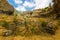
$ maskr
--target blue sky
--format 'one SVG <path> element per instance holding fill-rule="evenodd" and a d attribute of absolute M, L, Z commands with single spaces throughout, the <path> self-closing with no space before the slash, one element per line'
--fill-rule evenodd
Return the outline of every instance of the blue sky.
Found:
<path fill-rule="evenodd" d="M 49 6 L 50 3 L 53 4 L 52 1 L 53 0 L 8 0 L 9 3 L 18 11 L 26 11 L 30 10 L 41 9 Z"/>

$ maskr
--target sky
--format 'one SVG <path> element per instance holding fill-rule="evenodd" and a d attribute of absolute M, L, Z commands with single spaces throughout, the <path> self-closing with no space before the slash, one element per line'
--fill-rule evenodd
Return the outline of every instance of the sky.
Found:
<path fill-rule="evenodd" d="M 52 5 L 53 4 L 52 0 L 6 0 L 18 11 L 22 11 L 20 12 L 26 11 L 38 9 L 41 9 L 49 6 L 50 3 Z"/>

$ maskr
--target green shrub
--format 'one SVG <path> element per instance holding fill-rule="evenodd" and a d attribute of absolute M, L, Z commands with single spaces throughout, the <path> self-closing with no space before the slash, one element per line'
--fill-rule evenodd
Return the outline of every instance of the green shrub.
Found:
<path fill-rule="evenodd" d="M 42 20 L 41 25 L 42 27 L 46 27 L 47 26 L 47 22 L 43 21 Z"/>
<path fill-rule="evenodd" d="M 60 20 L 57 21 L 59 26 L 60 26 Z"/>
<path fill-rule="evenodd" d="M 31 28 L 32 33 L 34 33 L 35 29 L 36 28 Z"/>
<path fill-rule="evenodd" d="M 9 23 L 5 21 L 3 21 L 2 26 L 6 28 L 7 30 L 9 26 Z"/>
<path fill-rule="evenodd" d="M 44 22 L 44 20 L 41 24 L 41 28 L 40 28 L 42 32 L 53 35 L 55 35 L 56 30 L 56 26 L 55 28 L 52 23 L 48 22 Z"/>

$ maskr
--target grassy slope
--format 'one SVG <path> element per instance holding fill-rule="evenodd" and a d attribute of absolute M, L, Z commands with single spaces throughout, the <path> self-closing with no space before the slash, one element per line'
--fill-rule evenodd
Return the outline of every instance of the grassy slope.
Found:
<path fill-rule="evenodd" d="M 6 37 L 0 36 L 0 40 L 60 40 L 60 28 L 58 31 L 57 29 L 56 35 L 52 36 L 50 35 L 43 35 L 45 34 L 41 35 L 35 35 L 29 36 L 27 37 L 18 35 L 16 36 L 10 36 Z M 4 14 L 0 14 L 0 22 L 2 20 L 6 20 L 8 22 L 12 22 L 14 17 L 15 16 L 9 16 Z M 27 18 L 27 22 L 29 20 L 30 21 L 34 21 L 38 22 L 43 21 L 47 21 L 51 19 L 47 18 L 40 18 L 31 17 Z M 22 16 L 18 16 L 17 19 L 22 20 L 24 21 L 24 17 Z M 55 20 L 54 22 L 55 24 L 57 20 Z M 0 27 L 2 29 L 5 29 L 2 27 Z M 23 24 L 23 26 L 24 26 L 24 25 Z M 3 31 L 4 30 L 2 30 L 2 31 Z M 1 32 L 1 31 L 0 30 L 0 32 Z"/>

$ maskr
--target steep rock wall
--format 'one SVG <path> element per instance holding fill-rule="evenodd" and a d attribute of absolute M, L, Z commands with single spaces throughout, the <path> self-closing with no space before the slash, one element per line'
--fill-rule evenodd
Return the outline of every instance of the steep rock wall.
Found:
<path fill-rule="evenodd" d="M 0 13 L 5 13 L 10 15 L 13 14 L 14 10 L 13 6 L 8 3 L 7 0 L 0 0 Z"/>

